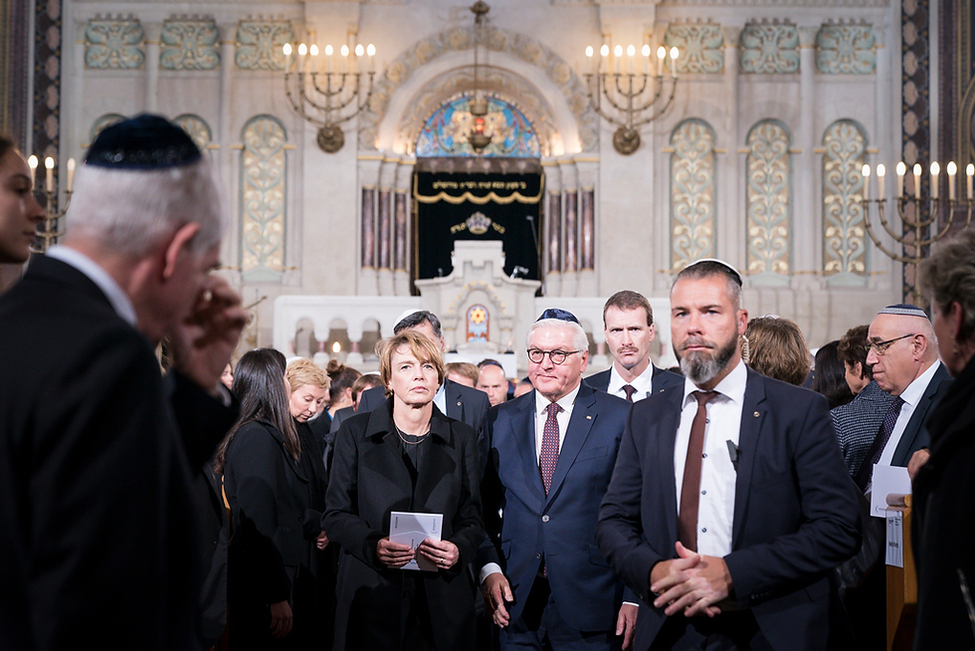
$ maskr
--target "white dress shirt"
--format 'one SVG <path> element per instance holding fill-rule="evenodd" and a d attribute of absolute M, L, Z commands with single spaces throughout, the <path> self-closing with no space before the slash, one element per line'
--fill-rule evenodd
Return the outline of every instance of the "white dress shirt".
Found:
<path fill-rule="evenodd" d="M 747 373 L 745 363 L 740 362 L 714 389 L 719 394 L 706 404 L 707 418 L 702 460 L 697 532 L 698 552 L 705 555 L 724 557 L 732 551 L 732 532 L 737 475 L 728 447 L 728 441 L 738 446 Z M 679 505 L 691 427 L 698 408 L 698 402 L 690 393 L 700 390 L 690 379 L 685 378 L 683 404 L 675 442 L 674 462 L 676 493 Z"/>
<path fill-rule="evenodd" d="M 901 407 L 900 413 L 889 438 L 878 461 L 878 465 L 890 466 L 894 454 L 908 424 L 919 402 L 938 369 L 941 363 L 940 361 L 933 364 L 913 381 L 908 386 L 899 396 L 905 402 Z"/>
<path fill-rule="evenodd" d="M 543 396 L 536 390 L 535 395 L 535 438 L 536 462 L 540 458 L 544 428 L 548 415 L 547 407 L 552 402 Z M 557 415 L 559 434 L 558 448 L 560 452 L 564 440 L 568 423 L 570 419 L 574 401 L 578 393 L 580 385 L 575 388 L 556 402 L 562 409 Z"/>
<path fill-rule="evenodd" d="M 618 372 L 615 363 L 611 368 L 611 372 L 609 382 L 607 388 L 607 393 L 626 399 L 626 393 L 623 389 L 623 385 L 630 384 L 636 390 L 633 396 L 633 402 L 650 396 L 652 392 L 652 379 L 654 367 L 652 363 L 648 363 L 647 369 L 631 382 L 625 382 Z"/>

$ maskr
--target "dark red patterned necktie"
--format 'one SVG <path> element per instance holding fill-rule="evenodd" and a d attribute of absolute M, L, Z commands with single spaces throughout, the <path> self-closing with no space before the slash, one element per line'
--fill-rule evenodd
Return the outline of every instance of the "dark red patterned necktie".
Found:
<path fill-rule="evenodd" d="M 557 415 L 563 409 L 556 403 L 552 403 L 547 406 L 548 415 L 544 425 L 541 449 L 539 460 L 539 465 L 546 495 L 548 494 L 558 459 L 559 451 L 559 431 Z"/>

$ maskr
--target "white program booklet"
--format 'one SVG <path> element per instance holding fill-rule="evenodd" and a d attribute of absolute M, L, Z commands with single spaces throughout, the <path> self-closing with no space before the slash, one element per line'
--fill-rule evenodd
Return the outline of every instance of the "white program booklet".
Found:
<path fill-rule="evenodd" d="M 441 541 L 443 514 L 404 512 L 392 511 L 390 518 L 390 531 L 389 538 L 391 542 L 409 545 L 415 551 L 419 545 L 426 539 Z M 417 554 L 414 559 L 400 569 L 413 570 L 438 571 L 438 566 Z"/>
<path fill-rule="evenodd" d="M 911 494 L 912 490 L 910 477 L 906 468 L 876 464 L 872 475 L 871 502 L 871 516 L 886 518 L 887 494 Z"/>

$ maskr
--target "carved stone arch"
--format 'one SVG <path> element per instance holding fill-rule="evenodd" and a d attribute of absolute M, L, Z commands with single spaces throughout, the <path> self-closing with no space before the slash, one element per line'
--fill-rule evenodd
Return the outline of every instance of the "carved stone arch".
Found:
<path fill-rule="evenodd" d="M 479 87 L 488 94 L 511 104 L 520 110 L 532 125 L 537 135 L 544 155 L 548 155 L 552 150 L 552 140 L 557 131 L 555 114 L 549 102 L 523 77 L 503 68 L 487 67 L 479 77 Z M 415 144 L 420 132 L 432 114 L 445 103 L 465 93 L 469 93 L 473 86 L 472 68 L 459 68 L 429 80 L 416 95 L 416 101 L 410 103 L 408 110 L 401 115 L 398 130 L 399 137 L 402 141 Z"/>
<path fill-rule="evenodd" d="M 484 46 L 488 52 L 486 65 L 521 76 L 526 82 L 531 95 L 560 99 L 550 107 L 553 111 L 553 135 L 558 138 L 564 151 L 594 151 L 598 143 L 599 117 L 590 106 L 583 82 L 564 59 L 535 38 L 491 26 L 486 29 Z M 408 107 L 420 100 L 420 90 L 432 80 L 449 71 L 472 67 L 473 29 L 459 27 L 420 39 L 391 62 L 375 85 L 369 105 L 360 118 L 360 149 L 395 149 L 394 144 L 402 145 L 406 136 L 398 131 Z M 529 103 L 523 96 L 509 98 L 521 106 Z"/>

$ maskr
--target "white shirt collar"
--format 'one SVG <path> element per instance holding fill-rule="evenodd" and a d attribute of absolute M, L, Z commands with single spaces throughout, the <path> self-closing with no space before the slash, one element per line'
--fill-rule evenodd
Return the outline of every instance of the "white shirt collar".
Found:
<path fill-rule="evenodd" d="M 747 371 L 746 366 L 743 361 L 739 359 L 737 365 L 715 386 L 713 390 L 739 404 L 742 405 L 747 381 Z M 692 392 L 702 390 L 692 382 L 690 378 L 685 378 L 684 387 L 684 401 L 682 404 L 686 405 L 689 397 Z"/>
<path fill-rule="evenodd" d="M 937 361 L 911 382 L 908 386 L 900 395 L 901 399 L 912 407 L 915 407 L 920 400 L 941 363 Z"/>
<path fill-rule="evenodd" d="M 76 269 L 90 279 L 106 296 L 113 308 L 120 317 L 134 327 L 137 327 L 137 316 L 132 302 L 122 289 L 102 267 L 85 255 L 74 249 L 59 245 L 55 245 L 45 253 L 49 258 L 56 259 Z"/>
<path fill-rule="evenodd" d="M 614 363 L 611 369 L 610 377 L 606 392 L 615 395 L 620 392 L 624 385 L 629 384 L 635 388 L 639 397 L 644 397 L 647 393 L 651 391 L 653 371 L 653 363 L 648 363 L 647 367 L 639 376 L 629 383 L 624 381 Z"/>
<path fill-rule="evenodd" d="M 579 391 L 581 385 L 581 381 L 575 388 L 555 402 L 561 407 L 564 412 L 570 410 Z M 541 414 L 545 412 L 551 401 L 536 390 L 535 391 L 535 396 L 536 414 Z"/>

